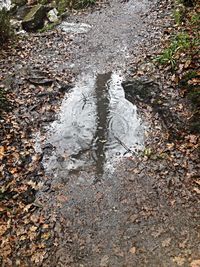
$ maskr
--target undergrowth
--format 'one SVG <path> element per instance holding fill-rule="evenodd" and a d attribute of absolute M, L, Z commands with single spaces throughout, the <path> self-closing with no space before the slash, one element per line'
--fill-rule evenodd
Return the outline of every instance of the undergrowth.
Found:
<path fill-rule="evenodd" d="M 199 62 L 200 58 L 199 56 L 200 38 L 199 34 L 200 26 L 200 4 L 198 1 L 190 0 L 176 0 L 175 9 L 172 15 L 174 19 L 174 28 L 171 32 L 171 36 L 170 40 L 167 45 L 164 49 L 154 60 L 158 65 L 162 65 L 168 69 L 171 68 L 173 75 L 173 79 L 180 91 L 180 94 L 185 97 L 188 101 L 192 114 L 192 115 L 187 122 L 191 132 L 196 133 L 200 133 L 200 73 Z"/>
<path fill-rule="evenodd" d="M 171 38 L 171 40 L 169 46 L 166 48 L 164 50 L 160 55 L 155 58 L 155 61 L 163 65 L 170 64 L 173 70 L 176 66 L 177 58 L 177 54 L 183 51 L 190 49 L 192 46 L 193 42 L 187 32 L 179 32 L 175 37 Z"/>

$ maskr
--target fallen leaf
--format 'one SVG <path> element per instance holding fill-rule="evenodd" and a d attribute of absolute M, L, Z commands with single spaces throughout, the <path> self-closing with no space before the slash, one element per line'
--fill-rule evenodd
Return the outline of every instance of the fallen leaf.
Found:
<path fill-rule="evenodd" d="M 42 234 L 41 238 L 46 240 L 50 238 L 51 234 L 52 233 L 48 232 L 43 234 Z"/>
<path fill-rule="evenodd" d="M 7 226 L 5 225 L 0 225 L 0 236 L 2 236 L 6 231 L 7 230 Z"/>
<path fill-rule="evenodd" d="M 4 159 L 3 158 L 5 149 L 4 146 L 0 146 L 0 160 Z"/>
<path fill-rule="evenodd" d="M 198 260 L 193 260 L 190 264 L 191 267 L 200 267 L 200 259 L 196 259 Z"/>
<path fill-rule="evenodd" d="M 200 181 L 198 180 L 197 180 L 194 182 L 200 186 Z"/>
<path fill-rule="evenodd" d="M 60 202 L 65 202 L 69 199 L 67 197 L 63 195 L 59 195 L 58 197 L 57 195 L 57 200 Z"/>
<path fill-rule="evenodd" d="M 173 258 L 173 260 L 176 264 L 177 263 L 178 266 L 182 266 L 184 264 L 185 260 L 185 258 L 178 256 L 177 256 Z"/>
<path fill-rule="evenodd" d="M 196 187 L 194 187 L 193 190 L 198 194 L 200 194 L 200 189 L 199 189 Z"/>
<path fill-rule="evenodd" d="M 35 226 L 31 226 L 30 229 L 31 232 L 35 232 L 37 229 L 37 227 Z"/>
<path fill-rule="evenodd" d="M 162 242 L 162 247 L 166 247 L 170 245 L 171 239 L 172 238 L 168 238 L 163 241 Z"/>
<path fill-rule="evenodd" d="M 132 247 L 129 251 L 131 254 L 135 254 L 136 252 L 136 247 Z"/>
<path fill-rule="evenodd" d="M 38 263 L 42 262 L 45 255 L 45 251 L 40 251 L 42 252 L 37 252 L 32 255 L 31 260 L 33 262 Z"/>
<path fill-rule="evenodd" d="M 11 248 L 9 244 L 6 244 L 2 249 L 2 254 L 5 258 L 6 257 L 12 252 Z"/>

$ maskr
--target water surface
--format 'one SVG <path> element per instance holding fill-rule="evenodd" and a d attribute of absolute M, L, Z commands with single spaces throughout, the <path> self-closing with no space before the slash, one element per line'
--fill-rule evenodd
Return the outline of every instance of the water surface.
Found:
<path fill-rule="evenodd" d="M 102 74 L 84 74 L 79 77 L 76 85 L 63 101 L 58 119 L 50 126 L 48 135 L 47 142 L 52 144 L 55 148 L 52 157 L 46 159 L 46 166 L 48 170 L 56 168 L 61 163 L 57 160 L 62 158 L 62 166 L 67 172 L 73 169 L 84 170 L 92 166 L 95 171 L 96 178 L 102 177 L 105 170 L 113 168 L 117 159 L 126 156 L 130 156 L 135 153 L 143 147 L 143 134 L 144 130 L 140 118 L 138 117 L 137 108 L 126 99 L 121 85 L 122 77 L 119 73 L 113 72 Z"/>

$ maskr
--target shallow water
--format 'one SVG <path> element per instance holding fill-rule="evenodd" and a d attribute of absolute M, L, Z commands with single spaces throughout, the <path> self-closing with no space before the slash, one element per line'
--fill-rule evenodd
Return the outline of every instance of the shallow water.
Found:
<path fill-rule="evenodd" d="M 117 159 L 125 156 L 129 156 L 135 153 L 143 147 L 144 138 L 143 136 L 144 130 L 141 119 L 138 116 L 136 107 L 125 99 L 124 91 L 121 85 L 122 77 L 119 73 L 114 72 L 110 72 L 105 74 L 85 74 L 80 76 L 75 86 L 69 94 L 64 99 L 60 110 L 59 119 L 50 126 L 48 135 L 47 142 L 52 144 L 55 148 L 53 155 L 49 158 L 45 160 L 46 167 L 49 171 L 58 167 L 58 159 L 62 158 L 62 169 L 69 170 L 84 170 L 89 166 L 93 166 L 95 170 L 96 178 L 100 178 L 104 175 L 104 170 L 112 170 Z"/>

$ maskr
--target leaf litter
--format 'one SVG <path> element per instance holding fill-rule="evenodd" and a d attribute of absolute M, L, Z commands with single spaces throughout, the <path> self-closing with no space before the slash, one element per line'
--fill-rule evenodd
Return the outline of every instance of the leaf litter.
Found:
<path fill-rule="evenodd" d="M 31 35 L 21 38 L 0 52 L 0 68 L 1 90 L 5 90 L 8 101 L 6 109 L 1 110 L 0 118 L 1 122 L 0 141 L 0 148 L 1 174 L 0 185 L 1 183 L 0 196 L 1 201 L 0 208 L 0 215 L 1 221 L 0 232 L 1 236 L 0 247 L 1 252 L 0 261 L 1 266 L 39 266 L 45 257 L 47 248 L 52 244 L 53 235 L 50 231 L 52 226 L 42 213 L 42 204 L 36 200 L 36 192 L 41 189 L 46 179 L 41 161 L 42 159 L 42 154 L 35 151 L 35 141 L 34 136 L 38 129 L 45 129 L 46 124 L 54 119 L 64 93 L 71 88 L 71 83 L 73 79 L 73 74 L 68 71 L 62 66 L 63 58 L 69 58 L 69 51 L 66 49 L 70 42 L 68 37 L 56 30 L 51 32 L 50 36 L 44 37 Z M 62 51 L 57 55 L 56 49 L 62 45 Z M 49 58 L 49 51 L 52 51 L 52 56 Z"/>

